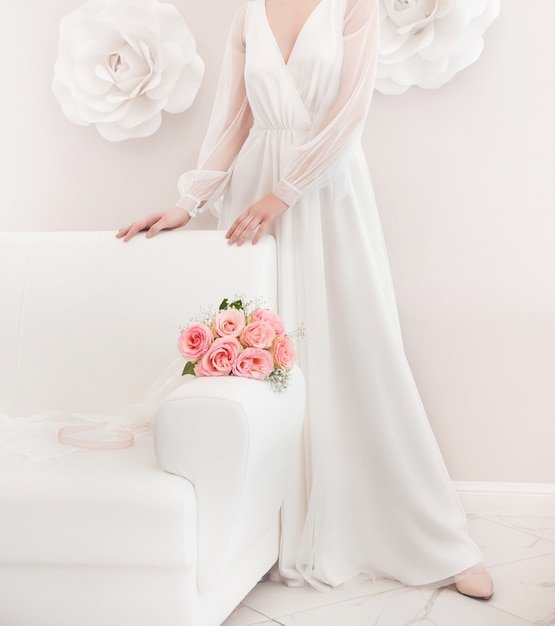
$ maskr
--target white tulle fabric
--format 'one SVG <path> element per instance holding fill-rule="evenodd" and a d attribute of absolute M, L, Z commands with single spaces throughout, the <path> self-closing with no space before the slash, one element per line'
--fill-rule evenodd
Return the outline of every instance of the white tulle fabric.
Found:
<path fill-rule="evenodd" d="M 183 359 L 179 357 L 170 363 L 152 384 L 143 401 L 127 406 L 121 413 L 112 415 L 102 415 L 54 411 L 45 411 L 25 417 L 11 417 L 0 413 L 0 450 L 24 455 L 35 462 L 40 463 L 87 449 L 105 450 L 132 447 L 136 438 L 152 431 L 156 410 L 162 399 L 193 377 L 189 376 L 182 377 Z"/>
<path fill-rule="evenodd" d="M 376 70 L 379 20 L 377 0 L 322 0 L 308 18 L 286 63 L 273 35 L 262 0 L 251 0 L 240 8 L 233 23 L 212 119 L 197 169 L 180 177 L 181 206 L 192 212 L 219 203 L 219 228 L 225 229 L 250 204 L 272 191 L 291 205 L 275 228 L 279 254 L 279 308 L 288 329 L 303 323 L 307 334 L 300 348 L 300 363 L 308 383 L 308 407 L 296 474 L 285 499 L 282 516 L 282 542 L 279 563 L 273 575 L 294 586 L 307 582 L 319 588 L 338 585 L 358 575 L 393 577 L 409 584 L 443 584 L 457 573 L 482 560 L 478 549 L 468 536 L 465 515 L 453 489 L 404 354 L 391 277 L 372 186 L 360 140 L 373 89 Z"/>

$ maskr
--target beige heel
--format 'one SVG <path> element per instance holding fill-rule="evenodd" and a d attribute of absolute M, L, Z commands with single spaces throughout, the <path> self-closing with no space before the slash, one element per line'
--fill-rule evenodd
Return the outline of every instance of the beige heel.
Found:
<path fill-rule="evenodd" d="M 455 586 L 458 592 L 469 597 L 486 600 L 490 599 L 493 595 L 494 591 L 494 587 L 493 580 L 483 564 L 479 564 L 468 569 L 455 576 Z"/>

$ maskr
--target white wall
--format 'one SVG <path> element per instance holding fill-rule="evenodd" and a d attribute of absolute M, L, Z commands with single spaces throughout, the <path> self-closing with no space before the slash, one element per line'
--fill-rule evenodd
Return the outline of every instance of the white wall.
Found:
<path fill-rule="evenodd" d="M 413 89 L 400 97 L 376 94 L 367 128 L 365 142 L 391 258 L 408 355 L 452 477 L 456 480 L 555 483 L 555 245 L 555 123 L 555 41 L 551 33 L 555 17 L 553 0 L 502 0 L 501 15 L 486 33 L 486 48 L 479 61 L 436 92 Z M 113 144 L 101 139 L 93 128 L 77 127 L 66 120 L 49 90 L 61 17 L 81 4 L 81 0 L 28 0 L 20 5 L 10 1 L 9 14 L 1 24 L 2 84 L 10 86 L 8 97 L 2 95 L 0 215 L 3 230 L 115 229 L 141 215 L 174 204 L 178 173 L 194 165 L 211 102 L 229 18 L 241 0 L 174 0 L 196 37 L 207 68 L 205 81 L 193 108 L 182 114 L 165 116 L 161 131 L 149 138 Z M 212 226 L 207 217 L 198 226 Z"/>

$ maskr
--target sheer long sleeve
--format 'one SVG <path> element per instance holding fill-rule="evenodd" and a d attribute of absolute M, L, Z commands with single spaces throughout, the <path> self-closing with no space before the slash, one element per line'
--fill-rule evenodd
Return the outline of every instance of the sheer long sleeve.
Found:
<path fill-rule="evenodd" d="M 314 134 L 304 143 L 296 148 L 292 156 L 291 163 L 272 192 L 290 206 L 296 202 L 302 194 L 322 186 L 329 182 L 338 170 L 333 166 L 351 141 L 361 136 L 373 93 L 378 54 L 379 20 L 378 0 L 348 0 L 343 31 L 344 52 L 339 93 L 335 104 Z"/>
<path fill-rule="evenodd" d="M 181 197 L 177 204 L 186 210 L 193 216 L 205 209 L 222 195 L 229 181 L 234 161 L 246 139 L 253 122 L 250 107 L 247 100 L 244 81 L 245 54 L 244 25 L 246 5 L 243 5 L 235 16 L 226 45 L 223 64 L 208 130 L 200 152 L 197 169 L 185 173 L 179 178 L 178 189 Z"/>

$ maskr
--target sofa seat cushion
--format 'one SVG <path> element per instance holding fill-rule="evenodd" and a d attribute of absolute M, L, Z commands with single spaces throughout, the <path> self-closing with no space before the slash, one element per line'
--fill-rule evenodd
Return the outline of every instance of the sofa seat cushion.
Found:
<path fill-rule="evenodd" d="M 37 464 L 21 454 L 6 451 L 6 442 L 1 446 L 0 461 L 0 563 L 26 565 L 108 565 L 170 568 L 196 566 L 196 502 L 193 486 L 186 479 L 168 474 L 157 466 L 151 434 L 145 434 L 135 439 L 133 447 L 122 450 L 84 450 Z"/>

